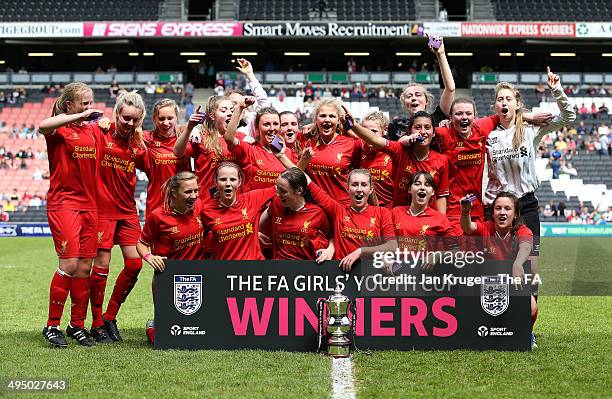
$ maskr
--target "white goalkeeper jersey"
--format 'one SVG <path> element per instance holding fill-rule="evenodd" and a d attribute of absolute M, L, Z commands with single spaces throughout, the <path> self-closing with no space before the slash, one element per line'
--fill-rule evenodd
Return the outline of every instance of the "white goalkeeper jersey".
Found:
<path fill-rule="evenodd" d="M 488 181 L 483 200 L 484 205 L 490 205 L 499 192 L 505 191 L 513 193 L 519 198 L 528 193 L 536 191 L 539 186 L 539 182 L 536 174 L 535 159 L 536 151 L 543 136 L 551 132 L 559 130 L 565 125 L 575 120 L 576 115 L 567 97 L 564 93 L 560 84 L 553 88 L 552 92 L 561 112 L 547 126 L 537 126 L 525 123 L 522 140 L 518 148 L 514 149 L 512 144 L 516 126 L 514 125 L 506 129 L 499 125 L 490 133 L 486 141 L 488 172 Z"/>

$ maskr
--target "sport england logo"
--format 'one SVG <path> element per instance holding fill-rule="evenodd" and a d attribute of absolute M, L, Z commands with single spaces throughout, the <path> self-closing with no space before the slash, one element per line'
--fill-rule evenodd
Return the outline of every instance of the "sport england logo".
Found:
<path fill-rule="evenodd" d="M 509 288 L 508 283 L 503 283 L 501 276 L 497 275 L 498 276 L 483 276 L 483 282 L 481 285 L 481 305 L 484 311 L 490 315 L 494 316 L 498 316 L 505 312 L 509 304 Z"/>
<path fill-rule="evenodd" d="M 181 335 L 182 328 L 181 327 L 177 325 L 173 325 L 170 329 L 171 335 L 176 336 Z"/>
<path fill-rule="evenodd" d="M 478 335 L 482 337 L 488 336 L 489 332 L 489 329 L 485 326 L 479 326 L 477 330 Z M 173 327 L 175 327 L 174 325 Z"/>
<path fill-rule="evenodd" d="M 202 301 L 202 275 L 174 275 L 174 304 L 177 310 L 181 313 L 188 316 L 194 314 L 201 307 Z"/>

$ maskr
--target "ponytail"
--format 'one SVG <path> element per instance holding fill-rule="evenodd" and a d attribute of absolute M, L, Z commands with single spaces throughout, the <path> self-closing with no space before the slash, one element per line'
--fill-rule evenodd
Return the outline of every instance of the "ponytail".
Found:
<path fill-rule="evenodd" d="M 172 204 L 173 196 L 176 194 L 179 187 L 182 182 L 194 179 L 197 179 L 194 173 L 187 171 L 179 172 L 167 180 L 162 187 L 162 191 L 164 200 L 163 203 L 164 211 L 168 213 L 173 211 Z"/>

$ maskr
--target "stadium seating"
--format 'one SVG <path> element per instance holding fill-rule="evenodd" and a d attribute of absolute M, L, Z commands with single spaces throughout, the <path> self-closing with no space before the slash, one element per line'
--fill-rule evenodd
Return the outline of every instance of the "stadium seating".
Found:
<path fill-rule="evenodd" d="M 333 0 L 328 0 L 326 8 L 332 16 L 334 11 L 338 21 L 411 21 L 416 19 L 414 0 L 392 0 L 388 1 L 378 0 L 356 0 L 348 2 Z M 317 1 L 285 0 L 240 0 L 239 20 L 255 20 L 306 21 L 311 20 L 311 15 L 315 15 L 314 19 L 318 19 L 318 12 Z M 324 18 L 327 12 L 322 12 Z"/>
<path fill-rule="evenodd" d="M 608 0 L 551 0 L 544 2 L 529 0 L 491 0 L 494 6 L 496 20 L 507 21 L 609 21 L 612 10 L 612 3 Z"/>
<path fill-rule="evenodd" d="M 21 21 L 35 22 L 40 21 L 44 22 L 53 21 L 114 21 L 137 20 L 157 20 L 159 16 L 159 5 L 162 0 L 132 0 L 128 1 L 118 0 L 93 0 L 86 2 L 78 0 L 30 0 L 26 1 L 14 0 L 2 0 L 2 13 L 0 13 L 0 21 L 16 22 Z"/>

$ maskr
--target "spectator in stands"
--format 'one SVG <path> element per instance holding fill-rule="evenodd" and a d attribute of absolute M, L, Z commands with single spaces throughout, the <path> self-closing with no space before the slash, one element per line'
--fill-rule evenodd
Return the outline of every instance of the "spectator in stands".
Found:
<path fill-rule="evenodd" d="M 279 90 L 277 97 L 279 101 L 280 102 L 284 102 L 284 99 L 285 101 L 287 95 L 284 89 L 281 87 Z M 332 92 L 328 93 L 331 94 L 331 93 Z M 328 90 L 330 89 L 325 89 Z"/>
<path fill-rule="evenodd" d="M 173 84 L 173 83 L 169 81 L 165 84 L 164 89 L 164 94 L 172 94 L 176 93 L 176 89 Z"/>
<path fill-rule="evenodd" d="M 552 178 L 554 179 L 558 179 L 560 170 L 562 153 L 557 149 L 555 149 L 551 154 L 550 162 L 553 174 L 552 173 Z"/>
<path fill-rule="evenodd" d="M 541 102 L 545 102 L 547 97 L 546 88 L 543 82 L 540 82 L 536 85 L 535 90 L 536 98 Z"/>
<path fill-rule="evenodd" d="M 37 168 L 33 174 L 32 176 L 34 181 L 39 181 L 43 179 L 43 171 L 39 168 Z"/>
<path fill-rule="evenodd" d="M 155 86 L 152 82 L 148 81 L 144 89 L 146 94 L 154 94 L 155 92 L 156 87 Z"/>
<path fill-rule="evenodd" d="M 118 96 L 119 92 L 120 88 L 121 89 L 116 80 L 112 80 L 111 84 L 109 88 L 109 94 L 111 98 L 115 98 Z"/>
<path fill-rule="evenodd" d="M 195 107 L 195 106 L 192 100 L 192 96 L 186 95 L 183 101 L 183 105 L 185 110 L 185 122 L 188 122 L 190 116 L 194 113 Z"/>
<path fill-rule="evenodd" d="M 596 102 L 592 102 L 590 113 L 591 113 L 593 118 L 598 118 L 598 109 L 595 103 Z"/>
<path fill-rule="evenodd" d="M 107 73 L 116 73 L 117 71 L 117 69 L 112 63 L 107 70 Z"/>
<path fill-rule="evenodd" d="M 599 144 L 598 153 L 600 156 L 605 155 L 608 153 L 608 148 L 610 144 L 609 139 L 608 141 L 609 128 L 603 121 L 598 129 L 599 139 Z"/>
<path fill-rule="evenodd" d="M 580 115 L 581 119 L 583 119 L 583 120 L 587 118 L 589 112 L 587 108 L 583 102 L 578 112 Z"/>
<path fill-rule="evenodd" d="M 5 103 L 7 102 L 7 98 L 4 91 L 0 91 L 0 103 L 4 104 Z"/>
<path fill-rule="evenodd" d="M 6 211 L 5 213 L 4 206 L 2 205 L 0 205 L 0 222 L 7 222 L 10 220 L 10 216 Z"/>
<path fill-rule="evenodd" d="M 546 204 L 541 214 L 545 217 L 550 217 L 555 216 L 550 204 Z"/>
<path fill-rule="evenodd" d="M 586 90 L 588 95 L 591 96 L 595 96 L 597 95 L 597 91 L 596 87 L 592 84 Z"/>
<path fill-rule="evenodd" d="M 571 94 L 575 96 L 580 94 L 580 90 L 578 86 L 574 84 L 571 88 Z"/>
<path fill-rule="evenodd" d="M 608 117 L 609 110 L 605 104 L 606 103 L 602 103 L 602 104 L 598 109 L 599 119 L 606 118 Z"/>
<path fill-rule="evenodd" d="M 25 150 L 25 149 L 21 148 L 16 154 L 15 157 L 20 159 L 24 159 L 27 158 L 27 154 Z"/>
<path fill-rule="evenodd" d="M 17 202 L 10 200 L 6 200 L 5 202 L 4 200 L 3 208 L 5 212 L 11 213 L 16 211 L 15 203 Z"/>
<path fill-rule="evenodd" d="M 191 81 L 188 81 L 185 85 L 184 90 L 185 96 L 193 96 L 195 88 L 195 87 Z"/>
<path fill-rule="evenodd" d="M 18 190 L 17 188 L 13 188 L 12 192 L 9 198 L 11 201 L 15 201 L 19 200 L 19 195 Z"/>
<path fill-rule="evenodd" d="M 21 74 L 27 74 L 28 72 L 23 65 L 19 70 L 18 73 Z"/>
<path fill-rule="evenodd" d="M 584 121 L 580 121 L 579 125 L 577 129 L 577 133 L 580 135 L 586 135 L 587 133 L 587 128 L 585 125 Z"/>
<path fill-rule="evenodd" d="M 35 156 L 34 156 L 36 160 L 41 160 L 46 159 L 47 155 L 47 153 L 46 152 L 41 150 L 42 149 L 38 149 L 35 154 Z"/>

